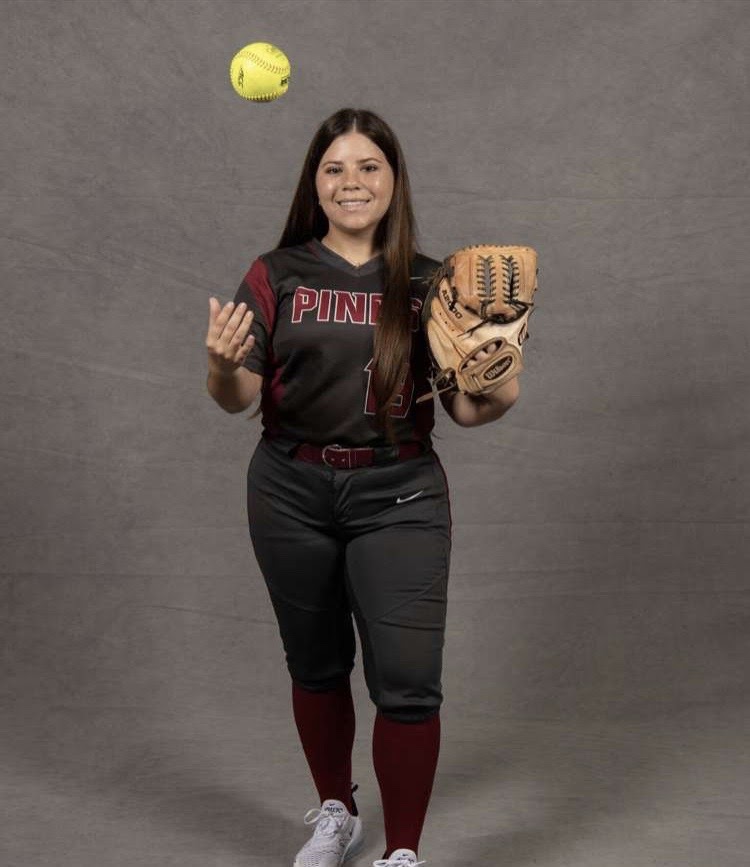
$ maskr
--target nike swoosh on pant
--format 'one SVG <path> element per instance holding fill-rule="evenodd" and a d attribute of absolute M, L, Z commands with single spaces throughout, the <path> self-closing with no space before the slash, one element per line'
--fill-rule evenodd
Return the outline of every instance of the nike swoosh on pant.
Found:
<path fill-rule="evenodd" d="M 423 492 L 423 490 L 421 490 L 416 493 L 408 497 L 403 497 L 405 498 L 398 497 L 396 501 L 398 503 L 402 503 L 413 499 Z"/>

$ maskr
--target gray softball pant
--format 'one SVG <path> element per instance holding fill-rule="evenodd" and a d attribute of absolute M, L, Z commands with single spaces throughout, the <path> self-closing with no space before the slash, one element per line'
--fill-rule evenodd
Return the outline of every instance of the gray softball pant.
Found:
<path fill-rule="evenodd" d="M 354 617 L 360 637 L 365 679 L 371 700 L 384 715 L 397 721 L 418 722 L 438 712 L 443 699 L 441 679 L 451 545 L 451 518 L 447 478 L 435 450 L 400 462 L 344 469 L 294 459 L 290 453 L 295 444 L 289 440 L 260 438 L 247 470 L 247 514 L 252 545 L 276 615 L 290 675 L 301 687 L 315 691 L 334 689 L 353 670 L 355 654 Z"/>

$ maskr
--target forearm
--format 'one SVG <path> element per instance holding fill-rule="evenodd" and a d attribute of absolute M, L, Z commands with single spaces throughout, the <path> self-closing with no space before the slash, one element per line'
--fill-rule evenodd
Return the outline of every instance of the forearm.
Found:
<path fill-rule="evenodd" d="M 483 396 L 473 396 L 459 392 L 455 392 L 448 397 L 451 402 L 450 413 L 454 420 L 461 426 L 470 427 L 481 425 L 497 420 L 507 412 L 518 398 L 520 391 L 518 376 L 515 376 L 491 393 Z"/>
<path fill-rule="evenodd" d="M 257 396 L 257 392 L 243 368 L 239 367 L 232 374 L 225 376 L 209 372 L 207 379 L 207 390 L 216 403 L 229 413 L 238 413 L 247 409 Z"/>

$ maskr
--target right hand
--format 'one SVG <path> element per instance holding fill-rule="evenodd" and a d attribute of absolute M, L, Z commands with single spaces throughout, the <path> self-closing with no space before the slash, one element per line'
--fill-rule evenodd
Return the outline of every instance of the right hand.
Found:
<path fill-rule="evenodd" d="M 229 302 L 222 309 L 217 298 L 209 297 L 210 312 L 208 332 L 206 338 L 209 372 L 222 376 L 230 376 L 240 367 L 256 341 L 253 335 L 248 336 L 255 312 L 247 309 L 247 305 L 243 302 L 234 309 L 233 302 Z"/>

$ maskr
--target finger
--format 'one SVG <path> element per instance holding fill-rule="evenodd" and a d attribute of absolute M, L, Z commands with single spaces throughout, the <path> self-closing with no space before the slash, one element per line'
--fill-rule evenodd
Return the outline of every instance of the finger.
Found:
<path fill-rule="evenodd" d="M 219 300 L 212 296 L 209 299 L 209 326 L 213 323 L 217 316 L 220 309 Z"/>
<path fill-rule="evenodd" d="M 255 339 L 254 335 L 249 335 L 244 343 L 239 346 L 234 359 L 235 362 L 243 362 L 252 349 L 255 344 Z"/>
<path fill-rule="evenodd" d="M 235 306 L 234 302 L 228 302 L 216 318 L 212 335 L 215 341 L 224 340 L 229 342 L 244 314 L 245 309 L 247 306 L 244 301 Z"/>
<path fill-rule="evenodd" d="M 221 334 L 221 339 L 231 343 L 247 311 L 247 304 L 241 301 L 231 313 L 227 321 Z"/>
<path fill-rule="evenodd" d="M 209 336 L 214 339 L 218 339 L 234 308 L 234 302 L 229 302 L 221 309 L 218 299 L 209 298 L 210 310 Z"/>
<path fill-rule="evenodd" d="M 236 346 L 237 350 L 248 351 L 255 342 L 255 338 L 252 334 L 248 336 L 254 317 L 254 311 L 248 310 L 245 314 L 240 324 L 237 328 L 235 332 L 229 340 L 230 346 Z"/>
<path fill-rule="evenodd" d="M 251 327 L 254 317 L 254 311 L 250 310 L 247 310 L 244 315 L 237 329 L 236 334 L 238 336 L 242 339 L 246 336 Z"/>

